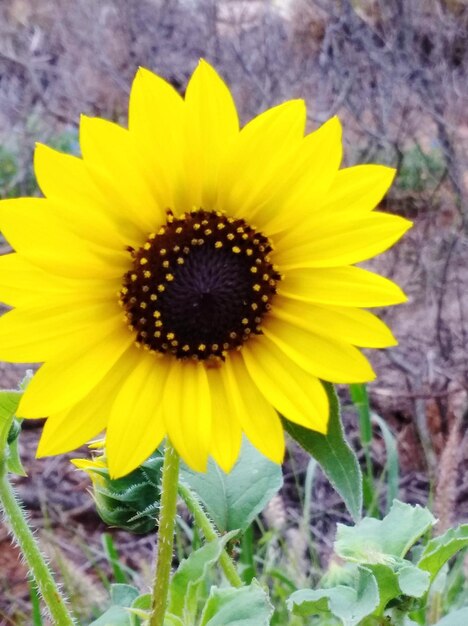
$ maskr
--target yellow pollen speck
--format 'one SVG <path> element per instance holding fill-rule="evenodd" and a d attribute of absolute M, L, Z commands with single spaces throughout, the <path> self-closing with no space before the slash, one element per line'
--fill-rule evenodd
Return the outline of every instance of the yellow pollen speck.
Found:
<path fill-rule="evenodd" d="M 137 274 L 133 273 L 132 273 L 130 277 L 133 282 L 137 280 Z"/>
<path fill-rule="evenodd" d="M 252 288 L 253 288 L 253 290 L 258 292 L 259 290 L 260 292 L 261 286 L 258 284 L 254 284 Z"/>
<path fill-rule="evenodd" d="M 253 250 L 251 248 L 247 248 L 246 251 L 247 256 L 251 256 L 253 254 Z"/>
<path fill-rule="evenodd" d="M 243 325 L 247 325 L 249 320 L 247 319 L 249 318 L 243 318 L 241 321 L 241 322 Z"/>
<path fill-rule="evenodd" d="M 164 292 L 165 290 L 165 286 L 162 284 L 161 284 L 157 286 L 157 290 L 160 292 Z"/>
<path fill-rule="evenodd" d="M 194 246 L 197 245 L 198 241 L 198 239 L 194 238 L 191 240 L 191 244 Z"/>
<path fill-rule="evenodd" d="M 182 229 L 183 230 L 181 226 L 180 226 L 176 228 L 175 231 L 178 234 L 182 233 Z"/>
<path fill-rule="evenodd" d="M 173 281 L 174 279 L 174 275 L 170 273 L 169 273 L 165 275 L 166 280 L 169 282 Z"/>
<path fill-rule="evenodd" d="M 208 236 L 212 234 L 212 230 L 208 228 L 204 230 L 204 234 Z"/>
<path fill-rule="evenodd" d="M 152 245 L 148 242 L 146 242 L 143 247 L 146 250 L 150 250 L 151 246 Z"/>
<path fill-rule="evenodd" d="M 219 344 L 214 343 L 214 344 L 211 345 L 211 350 L 213 351 L 217 351 L 219 348 Z"/>
<path fill-rule="evenodd" d="M 201 224 L 205 226 L 208 224 L 208 220 L 204 219 L 201 221 Z"/>
<path fill-rule="evenodd" d="M 222 246 L 223 248 L 223 243 L 220 241 L 216 241 L 215 244 L 215 248 L 220 249 Z"/>
<path fill-rule="evenodd" d="M 183 251 L 186 255 L 187 254 L 190 252 L 190 248 L 188 246 L 184 246 Z"/>
<path fill-rule="evenodd" d="M 224 223 L 219 223 L 217 224 L 217 228 L 218 230 L 222 230 L 226 227 Z"/>
<path fill-rule="evenodd" d="M 229 336 L 231 339 L 235 339 L 237 337 L 237 333 L 233 331 L 234 332 L 230 332 L 229 335 Z"/>
<path fill-rule="evenodd" d="M 195 230 L 199 230 L 201 227 L 202 226 L 198 223 L 194 223 L 193 225 L 193 229 Z"/>
<path fill-rule="evenodd" d="M 245 233 L 242 235 L 242 238 L 243 240 L 247 240 L 249 236 L 247 235 L 249 234 Z"/>
<path fill-rule="evenodd" d="M 269 274 L 265 273 L 264 273 L 262 277 L 262 278 L 264 281 L 268 281 L 269 279 Z"/>
<path fill-rule="evenodd" d="M 144 302 L 140 302 L 140 305 L 139 305 L 141 309 L 146 309 L 147 307 L 147 303 L 143 301 Z"/>
<path fill-rule="evenodd" d="M 256 266 L 252 266 L 250 269 L 250 272 L 253 273 L 257 273 L 258 269 Z"/>
<path fill-rule="evenodd" d="M 272 285 L 272 287 L 276 285 L 276 281 L 274 279 L 270 279 L 268 282 L 271 287 Z"/>
<path fill-rule="evenodd" d="M 197 241 L 198 245 L 203 245 L 205 242 L 205 240 L 203 239 L 198 239 Z"/>
<path fill-rule="evenodd" d="M 155 323 L 155 327 L 157 328 L 161 328 L 163 326 L 163 322 L 160 320 L 156 320 Z"/>
<path fill-rule="evenodd" d="M 227 219 L 228 223 L 232 224 L 233 222 L 234 224 L 235 218 L 231 217 L 230 217 L 228 218 Z"/>
<path fill-rule="evenodd" d="M 228 240 L 232 241 L 235 237 L 236 236 L 232 233 L 228 233 L 226 237 L 227 237 Z"/>
<path fill-rule="evenodd" d="M 184 344 L 182 347 L 182 349 L 184 352 L 188 352 L 190 350 L 190 346 L 188 344 Z"/>
<path fill-rule="evenodd" d="M 241 251 L 241 249 L 237 246 L 233 246 L 232 250 L 235 254 L 239 254 Z"/>
<path fill-rule="evenodd" d="M 120 293 L 123 295 L 127 294 L 128 292 L 128 288 L 124 287 L 123 286 Z"/>
<path fill-rule="evenodd" d="M 198 350 L 203 351 L 207 350 L 206 349 L 206 345 L 202 343 L 198 345 Z"/>
<path fill-rule="evenodd" d="M 181 251 L 179 250 L 181 249 L 179 245 L 175 245 L 173 248 L 173 251 L 177 253 L 177 252 Z"/>
<path fill-rule="evenodd" d="M 177 264 L 182 265 L 186 262 L 185 261 L 182 257 L 178 257 L 177 260 Z"/>
<path fill-rule="evenodd" d="M 157 295 L 155 294 L 151 294 L 150 296 L 150 300 L 152 301 L 156 301 L 157 299 Z"/>
<path fill-rule="evenodd" d="M 145 270 L 143 273 L 144 277 L 147 278 L 151 278 L 151 272 L 149 270 Z"/>
<path fill-rule="evenodd" d="M 168 260 L 164 260 L 162 264 L 162 265 L 164 268 L 168 268 L 170 266 L 170 262 Z"/>
<path fill-rule="evenodd" d="M 175 334 L 172 332 L 170 332 L 166 334 L 167 339 L 169 340 L 173 340 L 175 338 Z"/>
<path fill-rule="evenodd" d="M 149 237 L 147 237 L 151 240 L 154 240 L 156 237 L 156 233 L 150 233 Z"/>
<path fill-rule="evenodd" d="M 160 311 L 156 310 L 153 313 L 153 317 L 157 318 L 161 317 L 161 315 Z"/>
<path fill-rule="evenodd" d="M 267 295 L 262 295 L 261 300 L 264 302 L 268 302 L 269 298 Z"/>
<path fill-rule="evenodd" d="M 162 247 L 159 251 L 159 253 L 161 256 L 165 256 L 167 252 L 167 250 L 163 248 Z"/>
<path fill-rule="evenodd" d="M 251 306 L 252 310 L 254 310 L 254 311 L 258 309 L 258 304 L 256 303 L 252 303 Z"/>
<path fill-rule="evenodd" d="M 162 227 L 158 230 L 158 235 L 163 235 L 165 233 L 165 229 L 166 228 Z"/>
<path fill-rule="evenodd" d="M 244 228 L 241 226 L 239 226 L 236 230 L 236 232 L 241 234 L 242 233 L 244 232 Z"/>

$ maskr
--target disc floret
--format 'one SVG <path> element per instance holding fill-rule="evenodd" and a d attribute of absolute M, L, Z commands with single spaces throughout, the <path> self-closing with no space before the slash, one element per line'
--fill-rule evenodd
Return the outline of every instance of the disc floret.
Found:
<path fill-rule="evenodd" d="M 195 209 L 178 217 L 168 210 L 166 223 L 155 233 L 151 233 L 143 246 L 138 249 L 129 248 L 132 259 L 132 268 L 125 274 L 119 297 L 130 330 L 136 334 L 136 344 L 151 351 L 163 354 L 170 353 L 181 359 L 193 358 L 199 360 L 224 359 L 229 350 L 239 349 L 251 334 L 260 334 L 263 317 L 270 310 L 280 276 L 270 259 L 272 248 L 270 240 L 242 219 L 226 216 L 223 212 Z"/>

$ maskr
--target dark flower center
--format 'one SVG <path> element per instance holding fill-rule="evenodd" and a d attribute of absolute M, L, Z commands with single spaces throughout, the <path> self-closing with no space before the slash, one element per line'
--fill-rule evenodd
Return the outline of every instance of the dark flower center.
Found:
<path fill-rule="evenodd" d="M 239 348 L 252 333 L 260 335 L 262 319 L 271 306 L 280 275 L 270 262 L 269 255 L 272 250 L 269 240 L 241 219 L 232 218 L 220 213 L 199 209 L 176 218 L 168 211 L 166 224 L 156 233 L 151 233 L 143 246 L 137 250 L 129 249 L 133 260 L 133 268 L 124 275 L 120 298 L 130 329 L 135 332 L 137 344 L 157 353 L 173 353 L 177 358 L 224 359 L 229 350 Z"/>

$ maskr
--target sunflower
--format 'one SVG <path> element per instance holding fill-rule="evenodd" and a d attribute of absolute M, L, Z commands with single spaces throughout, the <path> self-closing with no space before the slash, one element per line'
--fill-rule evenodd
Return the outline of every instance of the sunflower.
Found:
<path fill-rule="evenodd" d="M 190 78 L 184 100 L 166 81 L 144 68 L 137 72 L 130 95 L 128 129 L 104 120 L 82 116 L 80 126 L 81 158 L 63 154 L 43 145 L 36 145 L 35 172 L 44 197 L 7 200 L 0 202 L 0 228 L 16 252 L 0 257 L 0 299 L 15 308 L 0 319 L 0 360 L 43 363 L 22 398 L 17 415 L 28 419 L 48 416 L 37 452 L 40 457 L 72 450 L 106 429 L 106 453 L 111 474 L 116 478 L 132 471 L 168 436 L 183 459 L 194 469 L 203 472 L 210 454 L 226 472 L 237 459 L 243 433 L 263 454 L 279 464 L 284 455 L 284 436 L 279 414 L 309 429 L 326 433 L 329 406 L 321 380 L 342 383 L 370 382 L 375 374 L 358 347 L 379 348 L 397 344 L 390 330 L 366 308 L 401 303 L 406 297 L 394 282 L 353 265 L 388 249 L 412 224 L 401 217 L 373 211 L 391 184 L 395 170 L 377 164 L 339 169 L 342 156 L 341 125 L 335 117 L 305 136 L 306 109 L 303 100 L 292 100 L 267 110 L 240 129 L 235 105 L 228 87 L 208 63 L 202 60 Z"/>

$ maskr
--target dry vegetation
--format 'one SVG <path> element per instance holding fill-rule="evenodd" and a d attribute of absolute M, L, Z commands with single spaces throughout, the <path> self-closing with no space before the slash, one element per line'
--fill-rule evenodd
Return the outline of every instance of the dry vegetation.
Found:
<path fill-rule="evenodd" d="M 346 164 L 369 160 L 398 166 L 400 176 L 384 207 L 415 219 L 415 227 L 400 246 L 372 264 L 401 283 L 410 296 L 409 303 L 385 314 L 400 340 L 399 347 L 373 356 L 380 377 L 370 390 L 374 408 L 390 423 L 398 438 L 403 471 L 402 489 L 409 500 L 425 499 L 428 484 L 437 474 L 436 509 L 445 527 L 456 519 L 468 521 L 467 391 L 468 387 L 468 106 L 468 6 L 465 0 L 243 0 L 0 0 L 0 197 L 35 192 L 31 171 L 33 145 L 38 139 L 76 151 L 76 125 L 81 112 L 125 123 L 127 93 L 137 66 L 144 65 L 163 75 L 181 90 L 200 56 L 212 61 L 232 86 L 243 120 L 291 96 L 307 98 L 310 129 L 337 113 L 345 125 Z M 102 558 L 93 517 L 81 483 L 63 460 L 37 464 L 31 457 L 37 434 L 30 429 L 25 435 L 27 459 L 36 485 L 32 493 L 24 480 L 19 487 L 39 526 L 59 529 L 71 521 L 79 526 L 72 541 L 63 530 L 48 536 L 51 543 L 76 564 L 78 548 L 87 532 L 97 559 Z M 15 593 L 16 558 L 0 528 L 0 625 L 16 624 L 12 607 L 21 614 L 29 595 L 24 585 Z M 316 484 L 314 517 L 316 540 L 329 545 L 329 510 L 341 511 L 324 482 Z M 0 365 L 0 387 L 16 385 L 18 369 Z M 149 551 L 150 542 L 131 543 L 121 543 L 126 554 Z M 288 507 L 294 508 L 292 487 L 283 494 Z M 52 503 L 44 494 L 53 487 Z M 383 453 L 376 440 L 375 457 Z"/>

